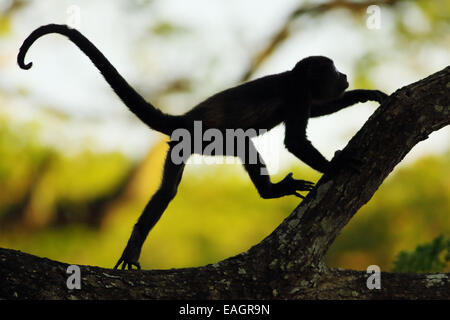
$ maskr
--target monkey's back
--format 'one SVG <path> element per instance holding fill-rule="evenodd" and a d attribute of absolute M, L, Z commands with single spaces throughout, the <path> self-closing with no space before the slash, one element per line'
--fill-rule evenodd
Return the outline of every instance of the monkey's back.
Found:
<path fill-rule="evenodd" d="M 185 120 L 189 122 L 198 121 L 202 121 L 202 125 L 205 129 L 210 128 L 216 128 L 221 130 L 228 129 L 265 129 L 269 130 L 278 124 L 283 120 L 284 105 L 286 104 L 286 76 L 287 72 L 260 78 L 220 92 L 210 97 L 199 104 L 185 114 Z"/>

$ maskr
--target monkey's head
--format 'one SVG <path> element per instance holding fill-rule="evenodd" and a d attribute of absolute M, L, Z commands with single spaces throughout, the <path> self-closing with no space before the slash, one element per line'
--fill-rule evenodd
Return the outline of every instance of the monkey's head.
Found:
<path fill-rule="evenodd" d="M 310 56 L 299 61 L 293 69 L 292 71 L 297 81 L 299 80 L 302 86 L 304 86 L 308 89 L 312 99 L 316 101 L 326 101 L 334 99 L 340 96 L 349 86 L 346 75 L 340 72 L 336 69 L 332 60 L 323 56 Z"/>

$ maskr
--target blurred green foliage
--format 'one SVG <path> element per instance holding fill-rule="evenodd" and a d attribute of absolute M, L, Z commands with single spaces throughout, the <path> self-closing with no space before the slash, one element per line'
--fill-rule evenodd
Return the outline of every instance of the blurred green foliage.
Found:
<path fill-rule="evenodd" d="M 420 245 L 412 252 L 402 251 L 397 257 L 395 261 L 393 271 L 398 272 L 416 272 L 420 273 L 431 272 L 444 272 L 447 263 L 450 262 L 450 238 L 443 235 L 440 235 L 431 242 L 426 244 Z"/>
<path fill-rule="evenodd" d="M 0 118 L 0 185 L 0 220 L 8 226 L 8 221 L 31 229 L 67 221 L 94 221 L 88 216 L 95 213 L 89 212 L 90 207 L 106 197 L 114 193 L 126 177 L 130 168 L 130 161 L 124 156 L 117 152 L 102 154 L 93 152 L 87 149 L 74 155 L 67 156 L 39 142 L 39 125 L 35 122 L 11 126 L 6 118 Z"/>
<path fill-rule="evenodd" d="M 405 41 L 413 44 L 422 43 L 422 45 L 428 42 L 437 41 L 442 41 L 442 37 L 445 37 L 449 29 L 450 25 L 448 18 L 450 14 L 450 3 L 446 0 L 436 0 L 432 1 L 424 0 L 419 0 L 415 1 L 406 1 L 398 3 L 394 18 L 395 30 L 397 33 L 397 39 L 402 41 L 401 45 L 406 45 Z"/>
<path fill-rule="evenodd" d="M 396 255 L 402 250 L 412 250 L 421 243 L 433 240 L 439 233 L 450 234 L 450 204 L 449 200 L 450 190 L 450 152 L 440 157 L 432 156 L 423 158 L 412 165 L 398 169 L 385 180 L 373 197 L 352 219 L 332 245 L 326 257 L 328 264 L 335 267 L 353 268 L 363 270 L 370 264 L 376 264 L 385 270 L 390 270 Z"/>
<path fill-rule="evenodd" d="M 168 21 L 161 21 L 152 26 L 151 30 L 153 34 L 163 37 L 166 37 L 179 34 L 182 33 L 188 32 L 188 30 L 182 26 L 178 26 Z"/>
<path fill-rule="evenodd" d="M 11 26 L 9 17 L 8 17 L 4 15 L 0 15 L 0 36 L 3 36 L 8 34 L 11 30 Z"/>
<path fill-rule="evenodd" d="M 0 220 L 10 211 L 8 210 L 12 208 L 23 200 L 31 184 L 34 177 L 39 174 L 41 168 L 47 160 L 53 156 L 53 151 L 45 146 L 40 145 L 36 138 L 36 134 L 39 126 L 35 123 L 23 125 L 18 125 L 14 127 L 9 126 L 8 118 L 0 118 L 0 181 L 1 185 L 0 194 Z"/>

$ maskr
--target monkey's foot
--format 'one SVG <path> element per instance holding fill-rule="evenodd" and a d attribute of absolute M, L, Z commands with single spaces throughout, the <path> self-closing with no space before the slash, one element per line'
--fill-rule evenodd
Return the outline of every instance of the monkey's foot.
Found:
<path fill-rule="evenodd" d="M 122 264 L 121 270 L 127 269 L 131 271 L 132 266 L 136 266 L 139 270 L 141 269 L 140 265 L 138 261 L 140 254 L 143 241 L 140 240 L 139 232 L 137 230 L 136 226 L 135 226 L 126 247 L 123 252 L 120 258 L 114 267 L 115 270 Z"/>
<path fill-rule="evenodd" d="M 124 252 L 121 257 L 118 261 L 114 267 L 114 269 L 117 269 L 122 263 L 122 265 L 121 269 L 124 270 L 126 269 L 131 270 L 133 269 L 132 266 L 136 266 L 139 271 L 141 269 L 140 265 L 138 261 L 134 261 L 126 256 L 125 251 Z"/>
<path fill-rule="evenodd" d="M 299 180 L 292 178 L 293 173 L 291 172 L 281 181 L 275 184 L 275 192 L 278 196 L 293 195 L 305 199 L 305 197 L 301 195 L 298 191 L 311 191 L 314 187 L 314 183 L 309 181 L 303 180 Z"/>

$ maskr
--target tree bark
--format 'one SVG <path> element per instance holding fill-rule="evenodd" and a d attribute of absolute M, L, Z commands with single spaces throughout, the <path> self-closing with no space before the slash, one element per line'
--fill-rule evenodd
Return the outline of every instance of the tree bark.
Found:
<path fill-rule="evenodd" d="M 67 289 L 66 282 L 69 276 L 66 272 L 68 265 L 8 249 L 0 249 L 0 298 L 7 299 L 420 299 L 450 299 L 450 274 L 413 274 L 381 272 L 381 289 L 368 289 L 367 282 L 369 274 L 365 272 L 327 268 L 321 260 L 340 231 L 360 208 L 371 198 L 383 181 L 415 144 L 427 138 L 430 133 L 450 124 L 450 66 L 441 71 L 396 91 L 375 112 L 342 152 L 347 153 L 364 161 L 360 175 L 348 170 L 344 170 L 331 179 L 319 181 L 315 190 L 264 240 L 246 252 L 214 264 L 196 268 L 142 271 L 132 270 L 127 271 L 106 269 L 89 266 L 81 266 L 81 290 Z"/>

